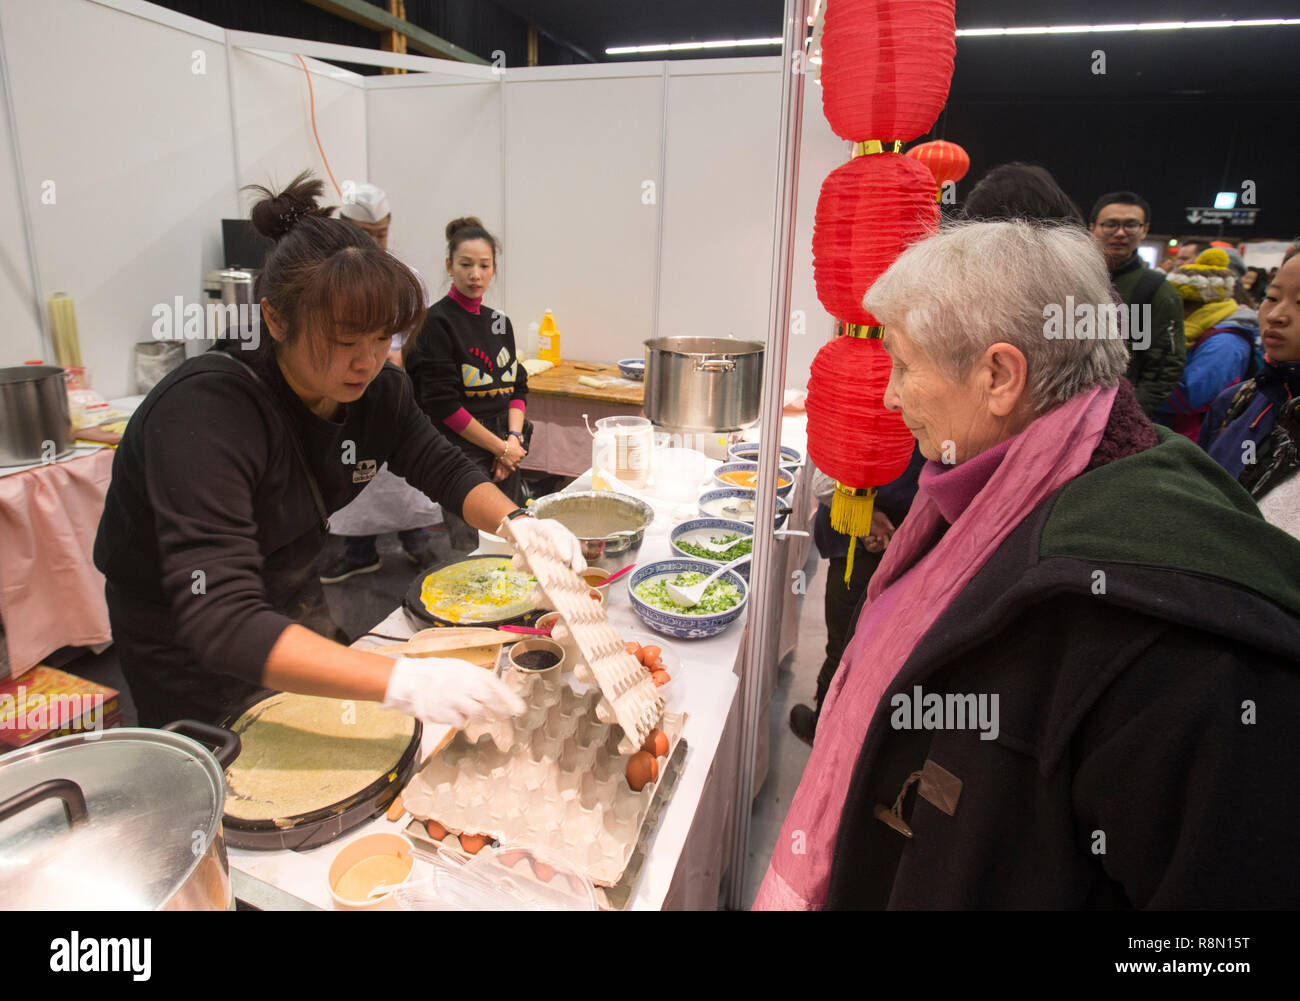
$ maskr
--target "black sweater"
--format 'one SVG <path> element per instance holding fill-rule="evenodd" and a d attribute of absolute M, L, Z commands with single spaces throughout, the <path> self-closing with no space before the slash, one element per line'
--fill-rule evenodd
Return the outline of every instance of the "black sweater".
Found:
<path fill-rule="evenodd" d="M 269 652 L 296 609 L 295 600 L 315 579 L 315 563 L 326 532 L 289 436 L 291 425 L 319 486 L 327 512 L 340 509 L 359 493 L 382 463 L 445 506 L 459 512 L 468 493 L 485 477 L 440 436 L 416 405 L 404 372 L 387 364 L 358 401 L 344 406 L 336 423 L 315 416 L 289 388 L 275 363 L 257 366 L 260 387 L 242 367 L 213 351 L 185 362 L 150 392 L 130 421 L 114 459 L 113 474 L 94 548 L 94 561 L 114 591 L 142 613 L 169 608 L 174 645 L 187 651 L 197 669 L 259 682 Z"/>
<path fill-rule="evenodd" d="M 506 314 L 483 307 L 478 315 L 472 314 L 446 295 L 429 309 L 422 329 L 405 360 L 405 366 L 415 386 L 419 405 L 441 431 L 444 421 L 463 407 L 473 417 L 485 423 L 505 412 L 513 399 L 526 399 L 528 375 L 517 359 L 513 328 Z"/>

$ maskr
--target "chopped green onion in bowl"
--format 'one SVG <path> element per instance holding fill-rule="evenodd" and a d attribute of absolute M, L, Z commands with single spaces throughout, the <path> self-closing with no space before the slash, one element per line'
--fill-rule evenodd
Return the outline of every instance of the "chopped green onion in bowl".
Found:
<path fill-rule="evenodd" d="M 634 591 L 637 598 L 656 609 L 680 614 L 695 615 L 707 615 L 726 611 L 736 606 L 741 601 L 741 593 L 736 586 L 723 580 L 717 580 L 710 585 L 697 605 L 684 608 L 673 601 L 667 590 L 669 577 L 665 576 L 639 584 Z M 678 587 L 689 587 L 703 581 L 707 575 L 699 572 L 683 571 L 671 579 Z"/>
<path fill-rule="evenodd" d="M 676 548 L 689 555 L 717 562 L 727 562 L 752 553 L 752 537 L 742 536 L 736 533 L 719 536 L 713 536 L 708 540 L 716 546 L 733 543 L 728 549 L 720 551 L 711 550 L 701 545 L 680 538 L 674 544 Z"/>

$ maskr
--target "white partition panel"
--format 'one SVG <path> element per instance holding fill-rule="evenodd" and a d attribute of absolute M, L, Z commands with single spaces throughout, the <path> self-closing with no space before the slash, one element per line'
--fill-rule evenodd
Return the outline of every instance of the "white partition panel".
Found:
<path fill-rule="evenodd" d="M 0 94 L 0 315 L 4 325 L 0 337 L 0 367 L 18 365 L 27 360 L 44 359 L 48 350 L 41 338 L 40 304 L 33 288 L 21 208 L 19 184 L 13 153 L 13 144 L 4 102 L 8 95 Z"/>
<path fill-rule="evenodd" d="M 302 65 L 292 55 L 260 52 L 234 48 L 231 57 L 240 185 L 258 184 L 278 190 L 303 169 L 311 169 L 325 184 L 325 202 L 335 205 L 342 201 L 331 182 L 312 130 L 311 99 Z M 317 132 L 334 176 L 341 189 L 346 181 L 367 182 L 366 95 L 364 77 L 307 57 L 314 97 Z M 247 209 L 255 196 L 247 191 L 241 195 L 241 206 Z"/>
<path fill-rule="evenodd" d="M 642 354 L 641 341 L 650 336 L 655 273 L 663 83 L 656 63 L 646 75 L 614 75 L 609 67 L 593 68 L 577 79 L 569 67 L 511 71 L 506 86 L 506 128 L 509 139 L 505 155 L 507 210 L 504 240 L 509 269 L 506 308 L 522 341 L 529 323 L 539 322 L 546 308 L 552 308 L 562 335 L 563 356 L 601 361 Z"/>
<path fill-rule="evenodd" d="M 46 295 L 60 290 L 74 297 L 83 356 L 99 392 L 109 398 L 133 391 L 132 344 L 151 338 L 153 307 L 181 296 L 187 303 L 200 301 L 203 271 L 219 263 L 220 218 L 235 209 L 227 80 L 220 31 L 198 21 L 163 12 L 169 24 L 86 0 L 6 2 L 0 8 L 41 277 Z M 149 13 L 160 10 L 145 4 L 119 4 Z"/>
<path fill-rule="evenodd" d="M 467 215 L 480 217 L 488 230 L 503 237 L 500 83 L 436 83 L 421 74 L 372 78 L 367 94 L 367 122 L 372 176 L 370 180 L 388 192 L 393 213 L 389 249 L 422 273 L 435 299 L 442 297 L 450 283 L 445 272 L 445 225 L 454 218 Z M 518 260 L 513 247 L 507 244 L 502 261 L 502 281 L 487 292 L 486 301 L 504 308 L 503 284 Z M 524 348 L 527 327 L 516 320 L 520 350 Z"/>
<path fill-rule="evenodd" d="M 690 72 L 693 63 L 677 64 L 670 79 L 668 102 L 667 165 L 659 336 L 727 337 L 763 341 L 767 335 L 780 91 L 779 60 L 745 60 L 749 63 L 774 64 L 767 69 L 741 73 Z"/>

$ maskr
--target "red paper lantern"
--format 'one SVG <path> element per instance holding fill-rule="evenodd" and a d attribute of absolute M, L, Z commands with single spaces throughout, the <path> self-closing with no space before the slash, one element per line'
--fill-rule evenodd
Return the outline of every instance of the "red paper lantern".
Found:
<path fill-rule="evenodd" d="M 935 202 L 933 180 L 928 170 L 916 161 L 899 154 L 883 153 L 857 157 L 833 171 L 824 181 L 817 206 L 812 244 L 815 283 L 820 301 L 831 315 L 851 323 L 873 326 L 877 322 L 861 304 L 868 289 L 908 245 L 936 230 L 940 212 Z"/>
<path fill-rule="evenodd" d="M 828 0 L 823 29 L 821 81 L 824 111 L 834 133 L 852 141 L 899 139 L 909 141 L 928 132 L 947 100 L 955 56 L 955 0 Z"/>
<path fill-rule="evenodd" d="M 908 149 L 905 155 L 916 160 L 926 166 L 934 177 L 936 188 L 941 190 L 948 181 L 956 182 L 966 175 L 970 167 L 969 155 L 960 145 L 943 140 L 934 140 Z"/>
<path fill-rule="evenodd" d="M 914 438 L 899 414 L 884 408 L 883 397 L 890 376 L 891 360 L 879 339 L 841 336 L 823 345 L 813 362 L 807 391 L 808 454 L 819 470 L 847 487 L 864 488 L 892 482 L 906 470 L 913 452 Z M 866 514 L 869 525 L 870 507 Z"/>

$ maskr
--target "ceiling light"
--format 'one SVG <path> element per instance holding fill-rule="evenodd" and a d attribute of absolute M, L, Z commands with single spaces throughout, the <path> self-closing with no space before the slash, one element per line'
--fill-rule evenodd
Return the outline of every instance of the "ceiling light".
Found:
<path fill-rule="evenodd" d="M 958 29 L 955 34 L 960 37 L 1070 34 L 1209 29 L 1222 28 L 1264 27 L 1300 24 L 1300 18 L 1275 18 L 1271 19 L 1126 23 L 1113 24 L 1011 27 L 999 28 L 978 28 Z"/>
<path fill-rule="evenodd" d="M 699 42 L 687 42 L 618 47 L 612 47 L 605 50 L 605 55 L 618 55 L 721 48 L 749 46 L 782 45 L 784 40 L 781 36 L 773 38 L 763 38 Z"/>

